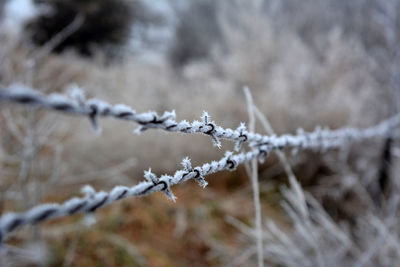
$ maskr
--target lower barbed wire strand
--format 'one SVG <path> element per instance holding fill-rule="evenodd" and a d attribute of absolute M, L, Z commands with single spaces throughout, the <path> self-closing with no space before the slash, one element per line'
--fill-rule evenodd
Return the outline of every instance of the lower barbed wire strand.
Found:
<path fill-rule="evenodd" d="M 362 130 L 351 128 L 345 128 L 334 130 L 317 128 L 312 132 L 307 132 L 300 131 L 295 135 L 285 134 L 280 136 L 272 135 L 263 135 L 247 131 L 243 123 L 235 130 L 218 126 L 215 122 L 210 120 L 210 116 L 205 111 L 202 117 L 202 121 L 198 121 L 188 122 L 184 120 L 179 122 L 175 121 L 176 116 L 175 112 L 164 112 L 162 116 L 154 112 L 138 113 L 132 108 L 123 104 L 112 105 L 104 101 L 96 99 L 92 99 L 86 100 L 82 91 L 76 86 L 72 91 L 70 97 L 59 94 L 54 94 L 46 95 L 21 84 L 15 84 L 8 87 L 0 86 L 0 101 L 9 102 L 46 108 L 60 112 L 78 115 L 88 116 L 90 119 L 94 128 L 97 128 L 96 118 L 103 116 L 113 117 L 119 119 L 131 121 L 140 125 L 137 131 L 139 133 L 147 129 L 159 129 L 171 132 L 178 132 L 190 134 L 199 133 L 211 136 L 213 141 L 216 146 L 222 146 L 218 138 L 230 140 L 236 142 L 235 151 L 239 151 L 242 144 L 247 142 L 252 146 L 266 145 L 273 146 L 280 148 L 286 147 L 297 148 L 303 148 L 305 141 L 315 147 L 330 147 L 330 140 L 332 144 L 336 139 L 346 139 L 349 141 L 367 138 L 386 136 L 396 127 L 400 124 L 400 113 L 386 120 L 375 126 Z"/>
<path fill-rule="evenodd" d="M 258 149 L 248 152 L 235 155 L 228 153 L 218 162 L 215 161 L 193 168 L 188 174 L 186 170 L 177 170 L 173 176 L 164 175 L 159 178 L 155 177 L 155 180 L 142 182 L 132 187 L 120 186 L 116 186 L 109 192 L 95 192 L 92 188 L 87 186 L 85 190 L 87 195 L 81 198 L 75 197 L 60 204 L 41 204 L 32 208 L 26 212 L 16 213 L 7 213 L 0 218 L 0 243 L 4 241 L 8 234 L 22 226 L 38 224 L 56 218 L 65 217 L 81 213 L 92 214 L 98 209 L 114 202 L 130 197 L 136 197 L 143 196 L 160 191 L 164 192 L 170 199 L 175 200 L 174 196 L 170 190 L 170 186 L 184 182 L 190 179 L 194 179 L 208 175 L 219 171 L 228 170 L 233 170 L 231 165 L 227 163 L 232 160 L 238 163 L 234 167 L 250 159 L 258 157 L 261 155 Z"/>

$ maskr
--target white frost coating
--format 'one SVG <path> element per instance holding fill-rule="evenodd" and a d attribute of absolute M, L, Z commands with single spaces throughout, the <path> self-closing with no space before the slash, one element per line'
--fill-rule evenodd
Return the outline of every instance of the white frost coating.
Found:
<path fill-rule="evenodd" d="M 134 114 L 135 112 L 135 110 L 134 110 L 128 106 L 123 104 L 118 104 L 113 107 L 113 109 L 114 113 L 112 114 L 116 115 L 126 113 L 130 113 Z"/>
<path fill-rule="evenodd" d="M 112 106 L 108 103 L 104 101 L 96 99 L 91 99 L 87 101 L 87 104 L 89 107 L 95 105 L 97 109 L 97 112 L 100 114 L 105 114 L 110 111 L 111 107 Z"/>
<path fill-rule="evenodd" d="M 49 94 L 49 98 L 48 96 L 50 102 L 64 103 L 68 104 L 70 103 L 70 99 L 63 95 L 59 94 L 51 94 L 50 96 Z"/>
<path fill-rule="evenodd" d="M 41 92 L 36 91 L 31 88 L 24 85 L 24 84 L 17 83 L 10 86 L 9 85 L 9 90 L 12 91 L 12 97 L 16 99 L 20 99 L 24 97 L 29 96 L 34 98 L 37 99 L 38 105 L 41 104 L 39 100 L 45 97 Z M 6 92 L 2 90 L 1 86 L 0 85 L 0 100 L 4 98 L 4 99 L 10 101 L 14 101 L 10 99 L 11 95 Z"/>
<path fill-rule="evenodd" d="M 334 130 L 318 127 L 314 132 L 306 133 L 300 129 L 296 135 L 261 135 L 257 133 L 248 132 L 243 123 L 235 130 L 225 129 L 210 120 L 208 113 L 204 112 L 200 121 L 189 122 L 185 121 L 175 122 L 175 111 L 165 113 L 161 116 L 154 112 L 149 112 L 137 114 L 131 107 L 122 104 L 112 105 L 104 101 L 95 99 L 86 100 L 83 93 L 75 87 L 70 98 L 62 95 L 54 95 L 47 96 L 22 85 L 13 85 L 7 89 L 0 86 L 0 101 L 43 107 L 48 109 L 66 113 L 88 116 L 92 122 L 94 127 L 97 127 L 96 118 L 100 116 L 111 116 L 115 118 L 136 122 L 140 125 L 139 132 L 152 128 L 173 132 L 192 133 L 200 133 L 211 136 L 215 145 L 220 147 L 219 137 L 235 142 L 235 149 L 239 150 L 242 144 L 248 142 L 252 151 L 237 154 L 227 151 L 221 160 L 193 167 L 189 158 L 183 158 L 182 163 L 183 169 L 177 171 L 172 175 L 164 175 L 157 177 L 150 169 L 143 174 L 146 180 L 132 187 L 116 186 L 109 192 L 96 192 L 91 186 L 86 186 L 81 190 L 85 196 L 81 198 L 73 198 L 61 204 L 42 204 L 22 213 L 6 213 L 0 219 L 0 244 L 9 233 L 25 225 L 37 224 L 53 218 L 68 216 L 80 213 L 90 216 L 98 209 L 119 200 L 131 197 L 144 196 L 161 190 L 168 197 L 175 202 L 176 198 L 171 190 L 171 186 L 194 179 L 204 188 L 207 184 L 204 177 L 210 174 L 225 170 L 235 170 L 238 165 L 256 158 L 260 160 L 266 158 L 271 151 L 284 148 L 305 149 L 316 149 L 323 150 L 344 145 L 349 142 L 361 141 L 365 139 L 390 136 L 400 123 L 400 115 L 397 115 L 374 126 L 363 130 L 348 128 Z"/>

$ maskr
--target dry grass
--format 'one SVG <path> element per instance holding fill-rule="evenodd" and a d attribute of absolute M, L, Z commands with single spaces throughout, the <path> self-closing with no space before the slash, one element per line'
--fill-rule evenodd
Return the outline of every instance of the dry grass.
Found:
<path fill-rule="evenodd" d="M 0 40 L 0 83 L 5 84 L 23 82 L 47 92 L 64 91 L 69 84 L 78 83 L 88 94 L 113 103 L 126 103 L 140 111 L 154 110 L 159 111 L 176 109 L 179 119 L 197 120 L 205 109 L 221 126 L 236 128 L 241 121 L 247 121 L 246 106 L 242 88 L 247 84 L 252 90 L 255 103 L 269 119 L 277 133 L 292 133 L 299 127 L 311 130 L 317 125 L 340 127 L 347 125 L 362 127 L 371 125 L 390 114 L 390 95 L 377 76 L 381 66 L 357 39 L 349 38 L 339 26 L 318 35 L 325 42 L 318 52 L 292 28 L 277 29 L 271 17 L 238 1 L 234 5 L 220 4 L 218 17 L 227 47 L 212 52 L 209 59 L 188 64 L 179 71 L 173 69 L 168 62 L 145 62 L 128 54 L 123 62 L 107 64 L 100 52 L 94 59 L 83 59 L 72 53 L 45 56 L 32 65 L 30 59 L 38 51 L 25 40 L 10 40 L 3 36 Z M 178 204 L 169 203 L 161 194 L 113 205 L 100 212 L 98 222 L 93 228 L 80 230 L 73 226 L 79 218 L 65 220 L 44 226 L 42 234 L 47 245 L 50 265 L 62 265 L 67 257 L 71 266 L 81 265 L 120 266 L 140 265 L 144 259 L 149 266 L 195 266 L 232 264 L 231 259 L 252 249 L 253 239 L 228 223 L 225 216 L 231 216 L 252 227 L 253 209 L 250 184 L 242 168 L 233 173 L 225 173 L 209 178 L 210 186 L 204 191 L 193 185 L 180 186 L 174 192 L 178 198 Z M 52 193 L 44 189 L 41 201 L 60 201 L 73 195 L 81 185 L 89 182 L 97 188 L 108 188 L 116 184 L 131 185 L 142 179 L 143 171 L 149 167 L 159 174 L 174 171 L 183 157 L 190 156 L 194 165 L 219 158 L 230 144 L 223 143 L 223 152 L 213 147 L 209 139 L 201 136 L 174 135 L 150 130 L 139 136 L 132 135 L 135 125 L 107 120 L 100 121 L 103 131 L 101 136 L 94 136 L 88 121 L 72 117 L 62 121 L 43 112 L 37 112 L 35 121 L 38 126 L 43 119 L 58 125 L 46 140 L 48 144 L 37 152 L 34 165 L 28 180 L 29 190 L 34 194 L 34 176 L 40 176 L 43 183 L 54 175 L 54 165 L 58 163 L 57 174 L 52 185 Z M 355 146 L 347 155 L 345 151 L 324 154 L 302 153 L 288 158 L 298 178 L 324 205 L 334 219 L 349 222 L 348 227 L 352 229 L 370 208 L 370 204 L 359 191 L 369 187 L 377 176 L 381 147 L 379 143 Z M 7 198 L 6 191 L 19 192 L 13 184 L 20 167 L 22 144 L 18 142 L 7 124 L 8 111 L 22 134 L 27 134 L 27 110 L 11 107 L 1 111 L 0 130 L 0 174 L 6 178 L 1 183 L 3 211 L 22 209 L 19 201 Z M 271 157 L 266 164 L 259 167 L 262 213 L 291 235 L 292 223 L 282 212 L 279 186 L 286 183 L 286 177 L 276 158 Z M 24 231 L 12 239 L 10 243 L 23 244 L 32 238 Z M 249 256 L 243 255 L 246 265 L 255 264 L 255 257 Z M 59 153 L 59 161 L 55 161 L 55 154 Z M 241 12 L 231 12 L 235 8 Z"/>

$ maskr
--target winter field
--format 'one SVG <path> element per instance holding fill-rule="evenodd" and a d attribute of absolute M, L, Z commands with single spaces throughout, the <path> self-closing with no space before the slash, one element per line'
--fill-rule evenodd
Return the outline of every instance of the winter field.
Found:
<path fill-rule="evenodd" d="M 400 118 L 400 1 L 344 0 L 301 1 L 285 0 L 220 1 L 126 0 L 1 0 L 0 5 L 0 266 L 395 266 L 400 265 L 399 128 Z"/>

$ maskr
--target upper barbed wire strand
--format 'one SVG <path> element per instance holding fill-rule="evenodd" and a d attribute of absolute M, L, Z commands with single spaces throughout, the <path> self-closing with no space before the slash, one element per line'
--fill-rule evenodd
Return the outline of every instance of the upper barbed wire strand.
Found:
<path fill-rule="evenodd" d="M 238 151 L 243 143 L 247 142 L 252 146 L 264 145 L 281 148 L 285 147 L 298 148 L 302 148 L 306 142 L 311 143 L 314 148 L 329 148 L 331 143 L 338 139 L 340 143 L 345 139 L 349 141 L 355 140 L 361 138 L 369 138 L 386 135 L 388 134 L 388 130 L 393 128 L 400 124 L 400 114 L 397 115 L 375 126 L 362 130 L 351 128 L 344 128 L 337 130 L 323 129 L 318 127 L 312 132 L 307 133 L 300 131 L 295 135 L 285 134 L 280 136 L 272 135 L 263 135 L 256 133 L 247 131 L 243 123 L 235 130 L 218 126 L 215 122 L 210 120 L 208 113 L 204 112 L 202 116 L 202 121 L 197 121 L 189 122 L 185 120 L 178 122 L 175 120 L 176 116 L 175 112 L 164 112 L 162 116 L 154 112 L 136 113 L 135 109 L 123 104 L 112 105 L 104 101 L 96 99 L 92 99 L 86 100 L 81 90 L 76 86 L 71 92 L 70 97 L 59 94 L 54 94 L 46 95 L 20 84 L 15 84 L 8 87 L 0 86 L 0 101 L 12 102 L 27 105 L 37 106 L 66 113 L 88 116 L 95 130 L 99 129 L 97 122 L 97 117 L 106 116 L 124 120 L 132 121 L 139 124 L 139 128 L 134 132 L 139 133 L 150 128 L 160 129 L 171 132 L 192 133 L 199 133 L 211 136 L 215 145 L 221 147 L 220 139 L 230 140 L 236 142 L 234 151 Z"/>

